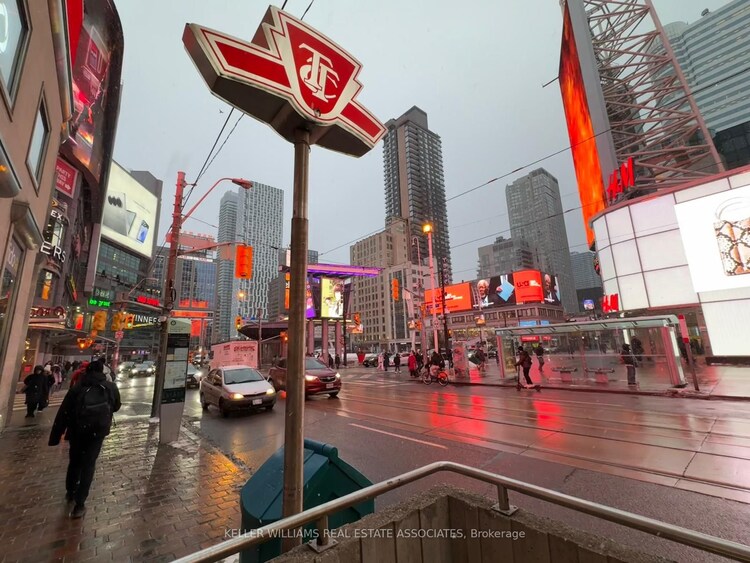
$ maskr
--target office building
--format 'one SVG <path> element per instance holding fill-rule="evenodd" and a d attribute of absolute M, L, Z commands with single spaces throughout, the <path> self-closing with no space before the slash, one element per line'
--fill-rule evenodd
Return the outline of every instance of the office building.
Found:
<path fill-rule="evenodd" d="M 433 250 L 437 265 L 441 263 L 443 258 L 447 258 L 448 272 L 452 272 L 444 178 L 441 139 L 437 134 L 429 130 L 427 116 L 423 110 L 415 106 L 400 117 L 387 122 L 383 146 L 386 216 L 386 225 L 396 218 L 409 220 L 411 236 L 416 236 L 421 256 L 424 260 L 428 255 L 427 239 L 422 232 L 422 226 L 429 221 L 433 226 Z M 412 261 L 417 262 L 415 251 Z"/>
<path fill-rule="evenodd" d="M 533 253 L 540 269 L 557 276 L 562 304 L 567 312 L 577 311 L 575 288 L 571 273 L 570 254 L 558 183 L 555 177 L 541 167 L 516 180 L 506 187 L 506 197 L 512 240 L 525 240 Z"/>
<path fill-rule="evenodd" d="M 704 10 L 700 18 L 692 23 L 676 22 L 665 25 L 664 29 L 708 128 L 714 133 L 750 121 L 750 74 L 737 71 L 750 66 L 750 4 L 745 0 L 735 0 L 712 12 Z"/>
<path fill-rule="evenodd" d="M 532 250 L 526 240 L 506 239 L 500 236 L 492 244 L 484 246 L 478 248 L 478 263 L 477 278 L 488 278 L 495 275 L 523 269 L 533 269 L 537 267 Z"/>
<path fill-rule="evenodd" d="M 421 332 L 410 328 L 410 322 L 416 320 L 424 289 L 423 280 L 429 285 L 429 270 L 427 266 L 419 266 L 411 262 L 412 244 L 408 220 L 395 218 L 383 231 L 355 243 L 350 249 L 350 260 L 352 265 L 383 268 L 379 276 L 371 278 L 352 278 L 350 313 L 359 313 L 364 333 L 352 335 L 352 349 L 360 347 L 375 352 L 383 349 L 396 350 L 407 350 L 420 341 Z M 398 280 L 400 298 L 394 302 L 392 296 L 393 279 Z"/>
<path fill-rule="evenodd" d="M 600 310 L 600 301 L 603 294 L 603 290 L 601 277 L 597 273 L 594 268 L 595 253 L 591 251 L 579 252 L 573 251 L 570 255 L 571 269 L 575 287 L 577 299 L 578 311 L 583 312 L 589 309 L 583 305 L 585 301 L 589 307 L 593 306 L 595 310 Z"/>
<path fill-rule="evenodd" d="M 237 337 L 234 320 L 237 315 L 237 302 L 234 289 L 235 280 L 234 275 L 234 260 L 220 257 L 217 262 L 217 269 L 216 292 L 213 338 L 213 342 L 223 342 Z M 219 221 L 217 239 L 217 243 L 233 242 L 237 240 L 237 221 L 239 197 L 237 193 L 229 191 L 223 195 L 220 202 Z"/>
<path fill-rule="evenodd" d="M 236 316 L 242 317 L 245 321 L 262 318 L 267 321 L 269 283 L 279 275 L 278 253 L 281 248 L 283 229 L 283 190 L 257 182 L 253 182 L 252 188 L 227 193 L 222 197 L 219 218 L 218 242 L 238 242 L 251 246 L 253 250 L 253 262 L 252 279 L 235 279 L 234 259 L 219 259 L 217 268 L 216 307 L 213 341 L 218 342 L 238 338 L 235 323 Z"/>

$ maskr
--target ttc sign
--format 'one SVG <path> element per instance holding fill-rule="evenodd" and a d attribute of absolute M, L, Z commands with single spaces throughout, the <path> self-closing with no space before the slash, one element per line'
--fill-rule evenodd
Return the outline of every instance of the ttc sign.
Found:
<path fill-rule="evenodd" d="M 188 53 L 212 92 L 235 107 L 269 125 L 287 140 L 294 143 L 294 131 L 302 126 L 310 131 L 310 143 L 353 156 L 361 156 L 369 152 L 385 133 L 385 128 L 373 115 L 355 100 L 362 86 L 356 79 L 362 65 L 338 45 L 303 22 L 270 5 L 252 41 L 247 42 L 195 24 L 188 24 L 184 30 L 183 41 Z"/>

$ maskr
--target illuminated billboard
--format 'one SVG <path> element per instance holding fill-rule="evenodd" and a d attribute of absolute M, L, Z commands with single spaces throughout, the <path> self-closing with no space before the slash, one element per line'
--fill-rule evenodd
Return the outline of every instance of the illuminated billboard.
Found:
<path fill-rule="evenodd" d="M 675 209 L 694 290 L 698 292 L 703 292 L 750 287 L 750 185 L 676 204 Z"/>
<path fill-rule="evenodd" d="M 467 311 L 472 309 L 472 291 L 470 283 L 466 282 L 464 283 L 449 285 L 445 287 L 445 308 L 448 313 Z M 433 290 L 429 289 L 425 291 L 425 303 L 428 313 L 432 315 Z M 435 290 L 435 303 L 438 314 L 442 312 L 443 303 L 441 297 L 443 292 L 440 287 Z"/>
<path fill-rule="evenodd" d="M 546 303 L 556 305 L 561 305 L 561 298 L 558 279 L 554 274 L 541 272 L 537 270 L 524 270 L 506 274 L 476 280 L 470 284 L 473 290 L 474 309 L 483 309 L 532 303 Z"/>
<path fill-rule="evenodd" d="M 111 1 L 94 2 L 86 2 L 83 21 L 80 27 L 75 55 L 72 67 L 73 112 L 70 124 L 71 135 L 64 145 L 64 149 L 71 158 L 79 162 L 90 174 L 97 184 L 101 181 L 105 165 L 110 157 L 114 141 L 114 132 L 119 106 L 123 40 L 119 17 Z"/>
<path fill-rule="evenodd" d="M 327 278 L 320 278 L 321 305 L 320 316 L 323 318 L 328 318 L 339 319 L 343 318 L 344 310 L 344 284 L 342 280 Z"/>
<path fill-rule="evenodd" d="M 605 199 L 601 157 L 592 119 L 586 86 L 582 72 L 581 60 L 576 42 L 576 36 L 588 34 L 588 26 L 584 25 L 580 33 L 575 33 L 571 13 L 573 2 L 569 1 L 565 6 L 559 72 L 559 81 L 581 204 L 583 218 L 589 246 L 594 242 L 594 234 L 589 223 L 591 218 L 605 208 Z M 601 124 L 597 123 L 597 133 L 603 133 L 609 129 L 608 121 Z M 608 170 L 614 169 L 613 165 Z"/>
<path fill-rule="evenodd" d="M 544 301 L 544 294 L 542 284 L 542 275 L 540 271 L 536 270 L 522 270 L 512 274 L 513 283 L 515 290 L 515 298 L 516 304 L 537 303 Z"/>
<path fill-rule="evenodd" d="M 477 308 L 489 308 L 497 306 L 515 305 L 515 290 L 513 282 L 512 274 L 503 274 L 488 278 L 476 280 L 472 283 L 475 289 L 475 304 Z"/>
<path fill-rule="evenodd" d="M 103 206 L 102 221 L 102 236 L 148 258 L 152 257 L 156 227 L 157 197 L 139 183 L 124 169 L 112 160 Z"/>

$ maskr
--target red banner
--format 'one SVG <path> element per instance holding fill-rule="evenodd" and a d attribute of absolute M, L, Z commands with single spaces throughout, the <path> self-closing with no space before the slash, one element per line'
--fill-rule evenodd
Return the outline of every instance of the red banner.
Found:
<path fill-rule="evenodd" d="M 75 194 L 75 189 L 79 172 L 72 166 L 63 160 L 58 158 L 56 162 L 56 190 L 69 197 L 73 198 Z"/>

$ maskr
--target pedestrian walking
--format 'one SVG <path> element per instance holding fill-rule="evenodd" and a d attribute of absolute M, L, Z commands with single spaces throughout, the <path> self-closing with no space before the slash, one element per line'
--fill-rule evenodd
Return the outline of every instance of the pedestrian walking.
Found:
<path fill-rule="evenodd" d="M 335 354 L 335 366 L 337 370 L 340 368 L 341 363 L 341 359 L 339 353 Z"/>
<path fill-rule="evenodd" d="M 417 371 L 418 367 L 417 358 L 416 354 L 414 350 L 412 350 L 409 356 L 407 366 L 411 377 L 417 377 Z"/>
<path fill-rule="evenodd" d="M 626 366 L 628 385 L 632 386 L 636 385 L 636 369 L 637 363 L 636 358 L 631 351 L 630 345 L 626 344 L 623 344 L 621 355 L 621 359 Z"/>
<path fill-rule="evenodd" d="M 52 389 L 53 393 L 57 391 L 61 390 L 63 377 L 62 374 L 62 368 L 58 365 L 53 365 L 52 370 L 52 375 L 54 379 L 54 383 Z"/>
<path fill-rule="evenodd" d="M 545 363 L 544 359 L 544 355 L 545 351 L 540 343 L 534 350 L 536 356 L 539 364 L 539 370 L 540 374 L 543 374 L 544 363 Z"/>
<path fill-rule="evenodd" d="M 120 394 L 116 384 L 107 380 L 103 371 L 101 362 L 95 361 L 89 364 L 79 384 L 71 388 L 64 398 L 54 422 L 50 435 L 48 445 L 58 446 L 64 433 L 70 442 L 69 457 L 66 479 L 66 500 L 76 502 L 70 514 L 71 518 L 82 518 L 86 511 L 85 504 L 94 475 L 97 460 L 105 437 L 109 434 L 113 420 L 113 413 L 118 411 L 121 406 Z"/>
<path fill-rule="evenodd" d="M 25 402 L 27 407 L 27 411 L 26 418 L 33 418 L 37 409 L 41 412 L 44 408 L 43 402 L 47 394 L 48 381 L 42 365 L 37 365 L 31 374 L 24 379 L 24 392 L 26 396 Z"/>
<path fill-rule="evenodd" d="M 522 346 L 518 346 L 518 359 L 515 365 L 520 366 L 523 370 L 523 374 L 527 384 L 530 386 L 534 384 L 530 377 L 529 374 L 532 364 L 532 360 L 530 355 L 525 350 Z"/>
<path fill-rule="evenodd" d="M 384 371 L 384 354 L 382 351 L 378 356 L 378 370 L 380 371 Z"/>
<path fill-rule="evenodd" d="M 328 365 L 330 369 L 333 369 L 334 365 L 334 361 L 333 357 L 329 352 L 328 357 Z"/>
<path fill-rule="evenodd" d="M 400 354 L 397 352 L 394 356 L 394 365 L 395 371 L 396 373 L 400 373 L 400 367 L 401 363 Z"/>
<path fill-rule="evenodd" d="M 384 355 L 384 369 L 387 373 L 390 363 L 390 356 L 388 352 L 386 350 L 383 355 Z"/>

